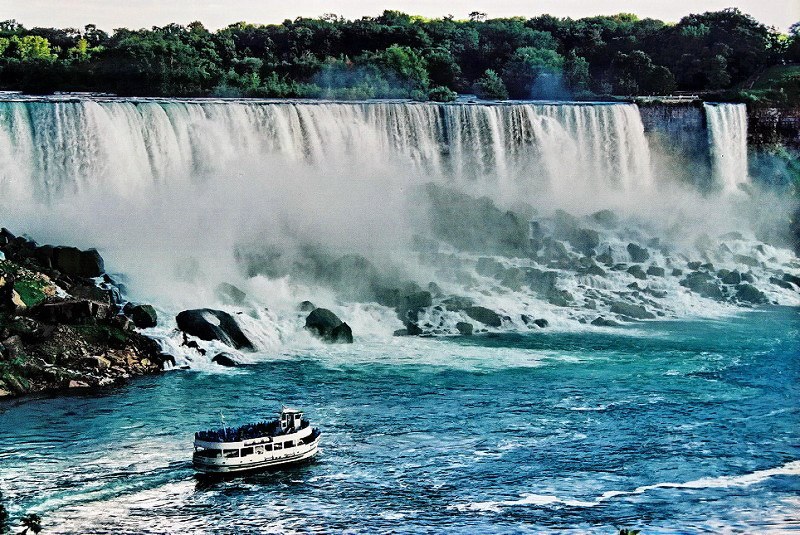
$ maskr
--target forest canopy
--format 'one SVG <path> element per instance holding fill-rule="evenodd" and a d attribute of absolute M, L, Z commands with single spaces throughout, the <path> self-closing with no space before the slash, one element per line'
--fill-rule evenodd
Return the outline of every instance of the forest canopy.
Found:
<path fill-rule="evenodd" d="M 287 20 L 281 24 L 258 25 L 239 22 L 212 33 L 199 22 L 136 30 L 120 28 L 110 34 L 90 24 L 81 29 L 26 28 L 12 20 L 0 23 L 0 89 L 40 94 L 61 91 L 107 92 L 125 96 L 197 96 L 331 98 L 342 99 L 406 98 L 448 101 L 463 93 L 494 99 L 592 99 L 607 96 L 667 95 L 679 92 L 726 94 L 738 98 L 762 99 L 777 104 L 796 102 L 800 80 L 797 74 L 777 77 L 780 83 L 753 85 L 766 70 L 800 63 L 800 24 L 795 24 L 786 36 L 736 9 L 685 16 L 676 25 L 626 14 L 575 19 L 548 16 L 490 19 L 477 11 L 464 21 L 450 17 L 428 19 L 390 10 L 379 16 L 348 20 L 335 15 Z"/>

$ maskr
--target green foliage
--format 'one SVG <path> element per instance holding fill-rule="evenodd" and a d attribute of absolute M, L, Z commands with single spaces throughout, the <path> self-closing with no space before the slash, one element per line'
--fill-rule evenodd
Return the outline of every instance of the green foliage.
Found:
<path fill-rule="evenodd" d="M 24 516 L 21 520 L 21 522 L 24 527 L 23 531 L 20 533 L 23 535 L 27 534 L 29 530 L 34 534 L 38 534 L 42 531 L 41 522 L 41 517 L 37 514 L 29 514 Z"/>
<path fill-rule="evenodd" d="M 58 90 L 105 91 L 123 95 L 222 96 L 280 96 L 346 98 L 441 98 L 449 94 L 437 88 L 463 92 L 473 90 L 498 98 L 508 92 L 514 99 L 535 97 L 543 84 L 563 84 L 563 89 L 591 99 L 592 93 L 663 94 L 678 89 L 686 91 L 713 91 L 747 87 L 764 68 L 800 60 L 800 26 L 794 26 L 788 35 L 781 35 L 734 8 L 688 16 L 673 25 L 624 13 L 573 20 L 548 16 L 489 19 L 484 13 L 473 12 L 468 20 L 428 19 L 388 10 L 377 16 L 349 20 L 335 15 L 287 20 L 281 24 L 258 25 L 239 22 L 212 33 L 197 21 L 185 26 L 175 24 L 144 30 L 117 29 L 111 36 L 89 24 L 82 29 L 24 28 L 14 20 L 0 22 L 0 88 L 45 93 Z M 767 88 L 753 87 L 757 91 L 773 91 L 776 99 L 792 103 L 793 80 Z M 490 69 L 503 80 L 486 75 Z"/>
<path fill-rule="evenodd" d="M 440 102 L 451 102 L 457 99 L 457 95 L 455 92 L 444 86 L 438 86 L 433 88 L 429 91 L 427 96 L 428 100 Z"/>
<path fill-rule="evenodd" d="M 39 281 L 28 279 L 15 280 L 14 289 L 19 295 L 21 299 L 26 306 L 31 307 L 43 301 L 46 297 L 43 291 L 44 284 Z"/>
<path fill-rule="evenodd" d="M 489 99 L 504 100 L 509 98 L 508 91 L 502 78 L 493 70 L 487 69 L 482 77 L 476 82 L 474 90 L 479 97 Z"/>
<path fill-rule="evenodd" d="M 641 532 L 641 530 L 632 529 L 626 528 L 620 528 L 618 531 L 618 535 L 639 535 Z"/>

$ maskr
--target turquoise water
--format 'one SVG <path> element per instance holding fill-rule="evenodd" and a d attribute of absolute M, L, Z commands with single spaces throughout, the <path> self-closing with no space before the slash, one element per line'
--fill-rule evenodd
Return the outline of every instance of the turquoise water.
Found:
<path fill-rule="evenodd" d="M 242 370 L 215 374 L 187 371 L 143 379 L 102 394 L 0 403 L 0 488 L 12 513 L 40 512 L 47 533 L 167 533 L 200 532 L 507 533 L 561 531 L 613 533 L 616 527 L 635 527 L 653 533 L 800 531 L 800 311 L 790 308 L 776 308 L 723 319 L 650 323 L 608 332 L 539 332 L 529 335 L 419 340 L 331 349 L 325 352 L 288 351 Z M 260 419 L 277 410 L 281 402 L 301 406 L 323 431 L 323 450 L 316 462 L 292 469 L 212 483 L 196 480 L 190 466 L 192 432 L 216 424 L 221 411 L 230 424 Z"/>

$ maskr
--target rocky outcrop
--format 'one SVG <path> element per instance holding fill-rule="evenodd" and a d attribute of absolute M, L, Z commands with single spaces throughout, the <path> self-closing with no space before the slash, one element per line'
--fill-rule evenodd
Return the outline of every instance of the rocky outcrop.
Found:
<path fill-rule="evenodd" d="M 648 250 L 634 243 L 629 243 L 627 247 L 628 252 L 632 261 L 636 263 L 641 263 L 647 261 L 650 257 Z"/>
<path fill-rule="evenodd" d="M 653 313 L 649 312 L 644 306 L 634 304 L 621 301 L 617 301 L 611 304 L 611 312 L 619 315 L 638 320 L 655 319 L 656 317 Z"/>
<path fill-rule="evenodd" d="M 0 395 L 17 395 L 73 388 L 91 388 L 119 383 L 133 376 L 159 372 L 167 362 L 175 362 L 171 357 L 162 353 L 158 343 L 136 332 L 132 321 L 119 313 L 119 289 L 108 280 L 98 284 L 92 279 L 104 273 L 103 259 L 95 249 L 83 251 L 73 247 L 38 246 L 35 242 L 12 234 L 3 228 L 0 232 L 0 351 Z"/>
<path fill-rule="evenodd" d="M 242 331 L 235 319 L 229 314 L 223 311 L 211 309 L 193 309 L 180 312 L 176 318 L 178 329 L 187 334 L 206 341 L 220 341 L 227 345 L 236 349 L 253 350 L 254 346 Z"/>
<path fill-rule="evenodd" d="M 124 314 L 130 318 L 136 327 L 141 328 L 151 328 L 157 326 L 157 314 L 153 306 L 148 304 L 143 304 L 127 303 L 123 309 Z"/>
<path fill-rule="evenodd" d="M 330 310 L 323 308 L 316 308 L 306 318 L 305 328 L 315 336 L 328 343 L 353 343 L 353 335 L 350 326 L 344 322 Z"/>
<path fill-rule="evenodd" d="M 500 327 L 502 324 L 502 318 L 494 311 L 485 307 L 479 306 L 471 306 L 464 309 L 464 311 L 469 317 L 486 325 L 493 327 Z"/>
<path fill-rule="evenodd" d="M 221 352 L 216 355 L 212 358 L 212 362 L 224 367 L 237 367 L 239 364 L 235 359 L 233 355 L 229 353 L 225 352 Z"/>

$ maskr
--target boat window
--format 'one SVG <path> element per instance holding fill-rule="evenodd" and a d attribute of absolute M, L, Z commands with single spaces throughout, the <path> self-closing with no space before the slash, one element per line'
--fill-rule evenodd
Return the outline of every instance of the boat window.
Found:
<path fill-rule="evenodd" d="M 284 443 L 284 448 L 290 448 L 294 446 L 294 443 L 292 441 L 288 441 Z"/>
<path fill-rule="evenodd" d="M 241 455 L 242 457 L 247 456 L 253 454 L 253 450 L 254 451 L 252 447 L 248 447 L 246 448 L 242 448 L 241 453 Z"/>
<path fill-rule="evenodd" d="M 260 454 L 262 454 L 264 451 L 264 447 L 262 446 L 256 446 L 255 449 L 255 453 Z"/>
<path fill-rule="evenodd" d="M 272 449 L 272 444 L 269 444 L 265 445 L 265 451 L 270 452 L 271 452 L 273 448 Z"/>
<path fill-rule="evenodd" d="M 274 446 L 274 450 L 281 450 L 282 448 L 282 444 L 280 443 L 275 443 Z"/>
<path fill-rule="evenodd" d="M 223 454 L 225 458 L 235 458 L 240 456 L 240 453 L 238 449 L 235 449 L 231 450 L 223 450 Z"/>

